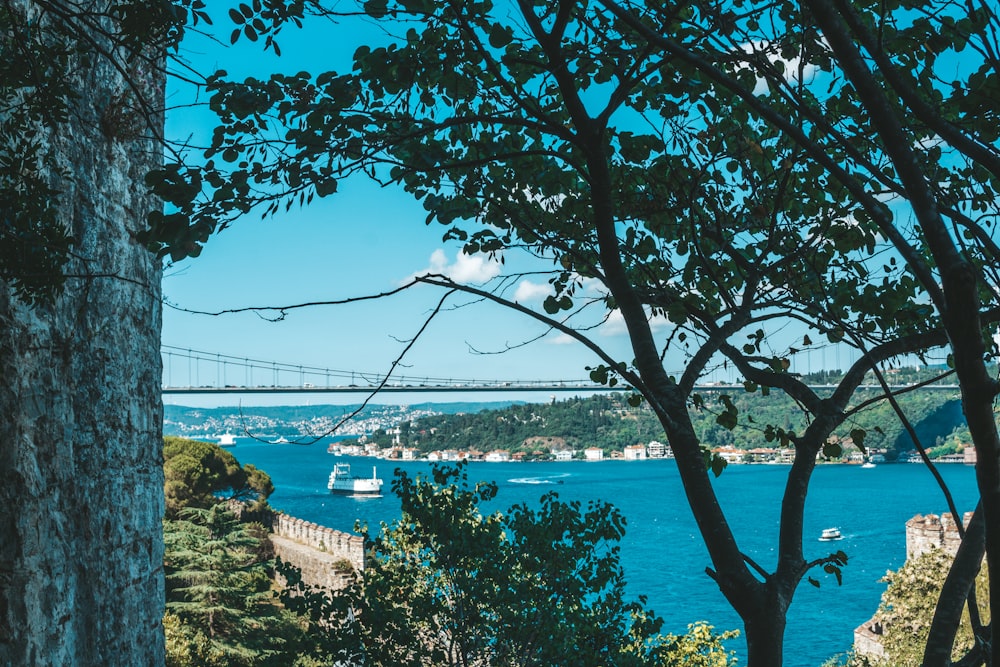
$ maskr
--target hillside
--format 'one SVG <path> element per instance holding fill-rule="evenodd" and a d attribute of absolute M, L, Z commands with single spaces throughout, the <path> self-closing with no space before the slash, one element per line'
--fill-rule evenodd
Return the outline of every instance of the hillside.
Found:
<path fill-rule="evenodd" d="M 541 404 L 514 405 L 501 409 L 489 409 L 473 414 L 442 414 L 428 415 L 401 425 L 401 444 L 425 452 L 446 449 L 486 451 L 496 449 L 529 453 L 546 449 L 545 439 L 560 438 L 570 448 L 598 447 L 608 451 L 619 450 L 628 445 L 666 439 L 652 411 L 645 404 L 635 407 L 629 405 L 626 393 L 614 393 Z M 736 427 L 729 431 L 716 420 L 723 410 L 722 393 L 705 393 L 703 408 L 692 410 L 696 431 L 704 444 L 710 447 L 733 446 L 742 449 L 779 446 L 773 432 L 801 432 L 806 424 L 804 417 L 791 400 L 782 396 L 730 391 L 726 394 L 738 412 Z M 938 390 L 919 390 L 899 397 L 900 403 L 915 426 L 922 443 L 929 448 L 938 444 L 963 424 L 957 392 Z M 867 430 L 867 446 L 887 449 L 887 458 L 894 459 L 898 453 L 912 449 L 912 442 L 887 405 L 883 402 L 867 408 L 848 420 L 835 435 L 845 440 L 853 428 Z M 863 391 L 858 394 L 857 405 L 873 397 L 876 393 Z"/>
<path fill-rule="evenodd" d="M 173 405 L 164 405 L 164 434 L 196 438 L 212 438 L 227 431 L 240 434 L 249 432 L 258 437 L 284 436 L 288 438 L 324 435 L 345 417 L 358 409 L 358 405 L 267 406 L 260 407 L 232 406 L 213 408 L 201 408 Z M 393 427 L 398 423 L 433 414 L 448 414 L 466 412 L 478 412 L 488 408 L 497 409 L 512 405 L 511 401 L 499 402 L 472 402 L 426 403 L 410 405 L 372 405 L 367 407 L 337 431 L 337 435 L 362 435 Z"/>
<path fill-rule="evenodd" d="M 407 406 L 369 406 L 335 433 L 340 436 L 371 436 L 384 447 L 394 443 L 389 431 L 400 427 L 398 444 L 425 452 L 448 449 L 489 451 L 495 449 L 529 453 L 557 448 L 599 447 L 609 452 L 634 444 L 666 439 L 654 415 L 647 405 L 629 406 L 627 393 L 622 392 L 575 398 L 543 404 L 500 402 L 427 403 Z M 301 406 L 195 408 L 165 405 L 164 434 L 210 439 L 224 432 L 247 433 L 266 439 L 282 436 L 289 438 L 323 436 L 358 406 Z M 705 446 L 747 449 L 780 446 L 773 432 L 802 432 L 806 423 L 799 409 L 787 397 L 732 390 L 703 392 L 701 409 L 691 409 L 696 431 Z M 924 388 L 898 397 L 924 445 L 930 448 L 948 441 L 951 452 L 958 445 L 956 431 L 964 426 L 957 391 Z M 845 440 L 853 428 L 867 430 L 866 445 L 887 450 L 887 459 L 913 448 L 910 439 L 888 406 L 883 402 L 872 405 L 848 420 L 836 435 Z M 716 421 L 723 408 L 722 395 L 726 395 L 737 411 L 737 423 L 731 431 Z M 859 391 L 856 405 L 875 397 L 875 392 Z"/>

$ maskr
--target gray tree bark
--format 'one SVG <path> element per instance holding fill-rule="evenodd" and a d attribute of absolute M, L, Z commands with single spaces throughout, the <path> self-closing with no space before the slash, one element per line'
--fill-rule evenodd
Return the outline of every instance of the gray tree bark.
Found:
<path fill-rule="evenodd" d="M 0 282 L 0 665 L 162 665 L 164 661 L 162 618 L 164 600 L 162 528 L 163 502 L 160 330 L 160 263 L 132 238 L 155 203 L 146 194 L 144 174 L 160 163 L 161 145 L 149 136 L 163 121 L 156 114 L 147 122 L 136 110 L 124 76 L 133 79 L 154 109 L 162 110 L 162 70 L 137 64 L 123 74 L 102 57 L 78 58 L 71 83 L 78 93 L 68 122 L 41 131 L 56 150 L 66 173 L 52 176 L 60 192 L 60 219 L 75 239 L 65 290 L 52 304 L 30 307 L 17 300 L 8 284 Z M 33 2 L 14 0 L 13 6 L 38 11 Z"/>

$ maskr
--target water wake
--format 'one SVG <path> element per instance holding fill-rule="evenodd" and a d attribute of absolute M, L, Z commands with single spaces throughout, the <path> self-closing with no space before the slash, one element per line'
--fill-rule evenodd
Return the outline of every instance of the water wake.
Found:
<path fill-rule="evenodd" d="M 571 473 L 563 473 L 554 475 L 531 477 L 526 477 L 512 478 L 507 480 L 508 482 L 516 484 L 541 485 L 562 484 L 565 478 L 569 477 Z"/>

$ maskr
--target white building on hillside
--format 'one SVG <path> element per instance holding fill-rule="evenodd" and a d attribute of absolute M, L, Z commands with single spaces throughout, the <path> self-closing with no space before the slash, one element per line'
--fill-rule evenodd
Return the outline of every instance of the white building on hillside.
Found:
<path fill-rule="evenodd" d="M 640 444 L 637 444 L 624 447 L 624 460 L 645 460 L 647 457 L 647 450 L 645 446 Z"/>
<path fill-rule="evenodd" d="M 648 443 L 646 447 L 648 458 L 673 458 L 673 454 L 671 448 L 663 443 L 653 440 Z"/>

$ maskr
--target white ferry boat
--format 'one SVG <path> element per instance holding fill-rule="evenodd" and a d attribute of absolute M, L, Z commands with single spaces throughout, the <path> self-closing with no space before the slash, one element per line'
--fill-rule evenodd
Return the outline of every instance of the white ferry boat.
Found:
<path fill-rule="evenodd" d="M 219 442 L 219 446 L 224 447 L 231 447 L 236 445 L 235 435 L 228 431 L 224 434 L 218 436 Z"/>
<path fill-rule="evenodd" d="M 377 477 L 375 466 L 371 478 L 356 477 L 350 473 L 350 465 L 346 463 L 336 463 L 328 481 L 328 488 L 332 493 L 358 495 L 379 495 L 384 481 Z"/>
<path fill-rule="evenodd" d="M 837 528 L 827 528 L 822 530 L 821 536 L 819 538 L 820 541 L 831 541 L 838 540 L 842 539 L 841 531 Z"/>

